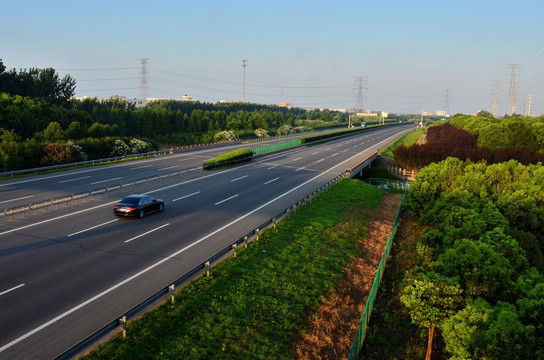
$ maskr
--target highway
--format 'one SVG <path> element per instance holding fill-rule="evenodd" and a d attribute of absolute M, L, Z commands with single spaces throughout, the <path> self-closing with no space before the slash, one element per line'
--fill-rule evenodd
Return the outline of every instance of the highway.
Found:
<path fill-rule="evenodd" d="M 111 193 L 57 209 L 10 220 L 2 218 L 0 222 L 0 359 L 52 359 L 159 290 L 278 213 L 345 171 L 349 167 L 373 152 L 385 147 L 403 134 L 413 129 L 413 125 L 403 125 L 366 132 L 355 136 L 255 160 L 232 168 L 190 173 L 162 181 L 139 185 L 129 190 L 133 193 L 146 193 L 165 200 L 165 210 L 139 219 L 114 217 L 111 207 L 127 192 Z M 231 150 L 230 146 L 98 167 L 11 180 L 0 183 L 0 200 L 14 204 L 31 198 L 42 199 L 80 191 L 88 191 L 91 186 L 115 183 L 168 171 L 202 165 L 204 161 Z M 257 147 L 269 145 L 261 142 Z"/>

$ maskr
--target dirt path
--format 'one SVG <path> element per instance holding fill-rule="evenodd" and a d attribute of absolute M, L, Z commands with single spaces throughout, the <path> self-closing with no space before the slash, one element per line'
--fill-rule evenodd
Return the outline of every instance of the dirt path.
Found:
<path fill-rule="evenodd" d="M 368 238 L 360 240 L 360 255 L 352 260 L 350 265 L 346 270 L 339 288 L 330 295 L 317 310 L 308 321 L 307 331 L 296 346 L 297 358 L 303 360 L 340 359 L 347 359 L 351 347 L 375 276 L 375 272 L 381 259 L 386 244 L 389 238 L 392 227 L 402 196 L 397 194 L 384 193 L 382 201 L 377 210 L 372 214 L 373 220 L 369 225 Z"/>

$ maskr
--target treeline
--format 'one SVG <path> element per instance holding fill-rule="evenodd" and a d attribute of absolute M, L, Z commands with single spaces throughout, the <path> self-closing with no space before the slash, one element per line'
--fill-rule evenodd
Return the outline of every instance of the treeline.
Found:
<path fill-rule="evenodd" d="M 347 115 L 336 112 L 315 110 L 309 112 L 304 109 L 245 103 L 207 103 L 183 101 L 157 101 L 137 109 L 129 102 L 115 98 L 104 101 L 92 98 L 80 100 L 71 98 L 75 90 L 75 82 L 69 75 L 61 79 L 53 69 L 7 70 L 0 59 L 0 170 L 6 171 L 38 166 L 44 163 L 44 158 L 66 161 L 75 157 L 67 154 L 81 154 L 90 159 L 106 157 L 123 149 L 130 152 L 132 139 L 142 139 L 152 148 L 176 146 L 212 142 L 218 133 L 228 132 L 243 138 L 271 134 L 289 128 L 300 130 L 302 125 L 307 129 L 340 126 L 347 124 Z M 54 149 L 66 156 L 46 154 Z M 120 145 L 114 148 L 116 140 L 123 141 L 127 147 Z M 53 143 L 62 145 L 62 149 L 58 146 L 47 146 Z"/>
<path fill-rule="evenodd" d="M 62 104 L 66 102 L 74 95 L 76 85 L 75 81 L 70 75 L 66 75 L 61 79 L 53 68 L 39 69 L 35 68 L 20 70 L 12 69 L 8 71 L 0 58 L 0 93 L 7 93 L 15 95 L 20 95 L 24 97 L 39 98 L 44 99 L 51 103 Z"/>
<path fill-rule="evenodd" d="M 484 130 L 477 132 L 475 128 L 467 125 L 471 125 L 485 123 L 488 119 L 473 116 L 457 115 L 450 122 L 443 125 L 427 127 L 426 144 L 414 144 L 410 146 L 400 145 L 393 150 L 395 162 L 400 166 L 409 169 L 422 168 L 434 162 L 439 162 L 449 157 L 455 157 L 465 161 L 469 159 L 475 162 L 484 160 L 489 164 L 502 162 L 514 159 L 525 165 L 544 161 L 544 119 L 531 119 L 532 125 L 528 125 L 528 119 L 514 118 L 506 119 L 501 122 L 493 122 L 493 127 L 501 128 L 501 137 L 491 141 L 491 136 Z M 471 133 L 467 130 L 456 126 L 465 126 L 475 133 Z M 482 129 L 489 129 L 484 126 Z"/>
<path fill-rule="evenodd" d="M 407 208 L 427 228 L 418 237 L 410 256 L 411 268 L 405 274 L 396 294 L 408 309 L 413 323 L 429 330 L 429 351 L 431 350 L 434 331 L 441 337 L 442 350 L 455 359 L 544 359 L 544 240 L 542 236 L 544 229 L 544 168 L 541 164 L 525 166 L 514 160 L 491 165 L 461 161 L 455 158 L 449 158 L 442 162 L 429 165 L 421 170 L 409 190 L 405 203 Z"/>
<path fill-rule="evenodd" d="M 477 116 L 469 115 L 456 115 L 450 121 L 451 125 L 464 130 L 478 137 L 478 147 L 485 148 L 492 150 L 512 148 L 527 148 L 532 151 L 542 151 L 544 148 L 544 117 L 513 116 L 497 119 L 487 112 L 483 112 Z"/>

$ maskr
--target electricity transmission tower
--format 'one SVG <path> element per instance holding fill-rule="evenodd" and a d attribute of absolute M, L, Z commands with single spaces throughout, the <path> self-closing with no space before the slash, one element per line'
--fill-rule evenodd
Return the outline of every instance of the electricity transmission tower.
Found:
<path fill-rule="evenodd" d="M 493 90 L 492 94 L 493 98 L 492 105 L 492 114 L 495 118 L 499 118 L 500 94 L 500 82 L 499 80 L 495 80 L 493 84 Z"/>
<path fill-rule="evenodd" d="M 533 95 L 528 95 L 527 101 L 526 104 L 526 115 L 529 116 L 534 116 L 532 115 L 533 111 L 532 96 Z"/>
<path fill-rule="evenodd" d="M 243 101 L 245 104 L 245 70 L 247 66 L 247 59 L 242 59 L 243 73 Z"/>
<path fill-rule="evenodd" d="M 145 103 L 146 100 L 149 96 L 148 75 L 147 64 L 148 58 L 142 58 L 144 59 L 140 59 L 140 65 L 141 67 L 140 72 L 140 76 L 139 93 L 138 100 Z"/>
<path fill-rule="evenodd" d="M 366 77 L 358 76 L 360 77 L 356 77 L 354 90 L 355 94 L 354 93 L 355 105 L 355 113 L 358 113 L 363 112 L 364 108 L 364 101 L 366 97 Z"/>
<path fill-rule="evenodd" d="M 446 113 L 446 116 L 449 116 L 449 89 L 446 89 L 445 94 L 445 105 L 444 109 Z"/>
<path fill-rule="evenodd" d="M 520 75 L 516 75 L 516 69 L 517 69 L 521 68 L 519 64 L 509 64 L 507 65 L 511 68 L 510 79 L 510 85 L 508 101 L 508 107 L 507 114 L 511 115 L 516 113 L 516 78 Z"/>

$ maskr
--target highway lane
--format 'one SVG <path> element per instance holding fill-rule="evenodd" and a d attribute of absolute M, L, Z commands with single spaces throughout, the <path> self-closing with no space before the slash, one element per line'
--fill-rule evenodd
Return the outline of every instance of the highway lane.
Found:
<path fill-rule="evenodd" d="M 204 162 L 224 153 L 240 148 L 253 149 L 297 140 L 309 134 L 305 134 L 297 136 L 284 138 L 275 138 L 258 142 L 240 143 L 201 149 L 169 155 L 95 167 L 78 169 L 9 180 L 0 181 L 0 211 L 13 208 L 18 208 L 47 200 L 59 198 L 68 195 L 79 194 L 91 191 L 98 190 L 144 178 L 202 166 Z"/>
<path fill-rule="evenodd" d="M 207 148 L 205 147 L 185 152 L 176 152 L 172 155 L 168 155 L 157 157 L 114 164 L 109 164 L 97 167 L 77 169 L 4 181 L 0 182 L 0 210 L 10 208 L 17 207 L 68 195 L 100 189 L 143 178 L 200 166 L 206 161 L 226 152 L 241 148 L 252 149 L 296 140 L 309 134 L 285 138 L 273 138 L 269 140 L 247 143 L 237 143 Z"/>
<path fill-rule="evenodd" d="M 99 204 L 80 214 L 21 229 L 15 228 L 0 234 L 0 265 L 3 269 L 0 275 L 0 323 L 6 324 L 0 336 L 0 358 L 25 358 L 37 354 L 50 358 L 125 311 L 246 233 L 328 181 L 367 154 L 391 141 L 392 131 L 307 148 L 226 170 L 207 172 L 202 176 L 148 191 L 166 200 L 165 211 L 140 220 L 114 218 L 111 214 L 111 203 Z M 369 141 L 382 145 L 370 145 Z"/>

